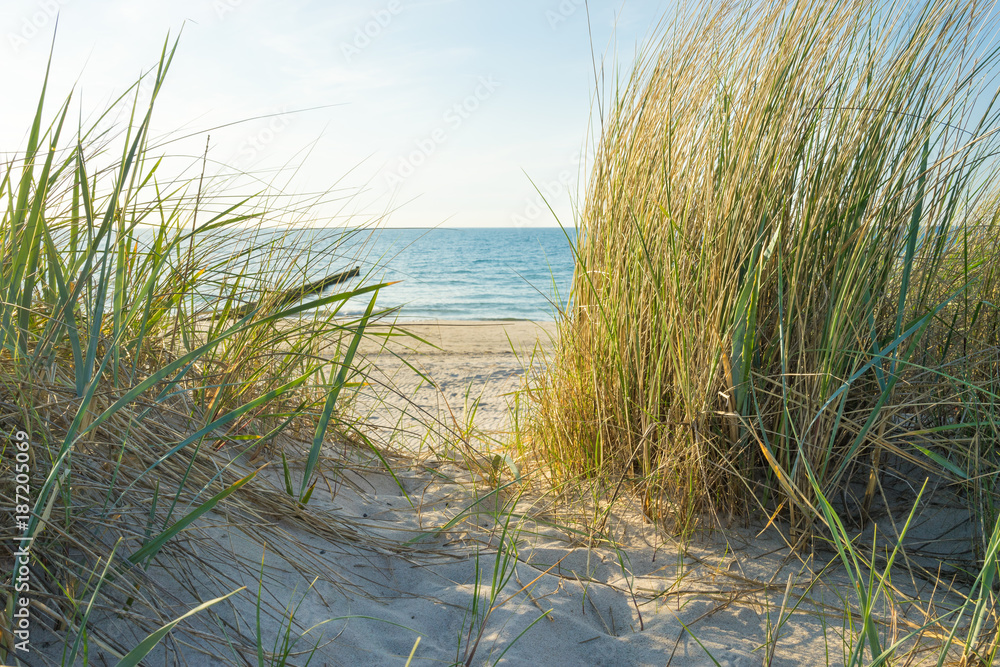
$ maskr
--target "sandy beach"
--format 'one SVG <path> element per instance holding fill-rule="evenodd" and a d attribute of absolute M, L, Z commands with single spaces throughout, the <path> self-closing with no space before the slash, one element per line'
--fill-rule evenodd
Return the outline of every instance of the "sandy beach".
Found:
<path fill-rule="evenodd" d="M 555 324 L 551 322 L 509 321 L 438 321 L 402 323 L 392 337 L 386 337 L 391 325 L 377 325 L 370 329 L 372 336 L 363 343 L 360 352 L 367 363 L 369 387 L 359 393 L 357 409 L 373 429 L 384 429 L 388 437 L 409 437 L 430 424 L 437 424 L 446 430 L 474 425 L 477 430 L 494 434 L 505 430 L 512 394 L 521 386 L 526 374 L 543 369 L 545 356 L 551 353 L 556 335 Z M 404 430 L 394 429 L 402 417 Z M 387 403 L 392 409 L 383 409 Z"/>
<path fill-rule="evenodd" d="M 497 492 L 469 449 L 501 443 L 511 393 L 521 386 L 532 352 L 551 351 L 553 324 L 436 322 L 406 326 L 424 341 L 396 337 L 383 347 L 375 338 L 361 351 L 382 373 L 360 391 L 355 408 L 366 411 L 371 433 L 389 432 L 396 422 L 405 434 L 389 443 L 398 454 L 379 458 L 363 448 L 333 446 L 320 464 L 321 483 L 306 507 L 262 510 L 252 516 L 219 510 L 197 522 L 150 567 L 145 577 L 163 605 L 183 610 L 239 589 L 238 593 L 185 621 L 152 656 L 163 662 L 162 646 L 181 653 L 187 665 L 242 664 L 235 653 L 254 653 L 254 636 L 277 638 L 269 653 L 287 652 L 288 664 L 335 665 L 430 665 L 447 664 L 748 666 L 843 664 L 842 634 L 850 622 L 841 599 L 851 584 L 844 574 L 816 576 L 825 563 L 793 553 L 774 530 L 762 535 L 736 524 L 681 545 L 644 519 L 627 501 L 613 507 L 599 534 L 587 529 L 599 508 L 542 498 L 503 469 Z M 92 620 L 129 647 L 143 635 L 125 616 L 98 608 Z M 262 506 L 282 499 L 280 467 L 270 466 L 253 482 Z M 289 628 L 295 643 L 282 649 L 280 639 Z M 920 619 L 897 618 L 901 633 Z M 439 420 L 440 428 L 421 426 L 429 414 Z M 473 416 L 468 397 L 477 397 L 479 408 Z"/>

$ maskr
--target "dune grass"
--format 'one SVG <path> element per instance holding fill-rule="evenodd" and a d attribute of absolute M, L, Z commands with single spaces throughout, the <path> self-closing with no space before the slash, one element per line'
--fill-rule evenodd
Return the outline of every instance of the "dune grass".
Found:
<path fill-rule="evenodd" d="M 977 95 L 998 55 L 983 43 L 992 24 L 971 4 L 933 1 L 922 11 L 861 3 L 776 2 L 750 8 L 727 3 L 678 20 L 656 49 L 645 52 L 632 74 L 616 82 L 582 213 L 571 309 L 561 328 L 562 345 L 534 423 L 536 448 L 557 476 L 591 474 L 646 479 L 650 513 L 683 526 L 708 509 L 783 504 L 803 532 L 818 514 L 809 474 L 829 496 L 884 452 L 898 453 L 940 474 L 971 454 L 954 435 L 972 429 L 983 444 L 994 437 L 986 405 L 970 405 L 990 398 L 995 279 L 989 239 L 995 230 L 994 160 L 997 118 L 991 99 Z M 912 448 L 918 421 L 931 454 Z M 975 413 L 953 419 L 956 406 Z"/>
<path fill-rule="evenodd" d="M 659 39 L 639 54 L 633 69 L 613 77 L 600 113 L 599 139 L 577 225 L 576 268 L 570 305 L 560 324 L 560 344 L 548 372 L 534 388 L 525 447 L 557 487 L 588 479 L 605 497 L 637 492 L 646 515 L 684 536 L 738 514 L 783 521 L 793 546 L 809 550 L 817 537 L 833 548 L 854 575 L 865 643 L 847 659 L 854 665 L 891 658 L 869 623 L 890 571 L 861 556 L 854 535 L 872 521 L 886 479 L 907 471 L 916 481 L 911 504 L 924 477 L 955 488 L 977 523 L 971 545 L 978 563 L 958 614 L 974 614 L 971 625 L 948 617 L 965 665 L 988 659 L 997 650 L 992 585 L 997 563 L 997 358 L 997 153 L 1000 125 L 995 97 L 998 58 L 995 11 L 972 1 L 934 0 L 925 3 L 777 0 L 758 3 L 721 2 L 680 8 Z"/>
<path fill-rule="evenodd" d="M 208 566 L 203 544 L 188 531 L 213 516 L 275 546 L 294 572 L 302 568 L 301 546 L 263 517 L 294 516 L 337 545 L 366 539 L 346 518 L 303 513 L 318 482 L 329 484 L 329 440 L 367 444 L 341 410 L 342 391 L 360 381 L 355 354 L 368 322 L 379 315 L 374 299 L 383 285 L 365 281 L 297 299 L 288 296 L 345 248 L 355 229 L 326 235 L 324 244 L 308 243 L 289 224 L 309 216 L 307 205 L 268 188 L 243 196 L 225 187 L 232 175 L 204 176 L 207 154 L 192 177 L 173 177 L 150 132 L 150 121 L 177 45 L 167 40 L 149 86 L 133 85 L 104 115 L 125 109 L 128 125 L 101 132 L 103 115 L 93 127 L 73 127 L 72 96 L 52 106 L 44 85 L 24 152 L 0 166 L 0 239 L 3 261 L 0 271 L 0 421 L 11 435 L 0 469 L 0 495 L 7 504 L 0 530 L 0 563 L 17 579 L 16 548 L 30 549 L 30 611 L 35 639 L 47 631 L 67 638 L 63 663 L 87 662 L 87 651 L 137 664 L 195 610 L 224 631 L 199 648 L 263 658 L 273 643 L 279 660 L 294 644 L 290 618 L 282 638 L 265 638 L 223 616 L 211 616 L 210 604 L 191 604 L 204 590 L 186 596 L 160 588 L 143 575 L 154 559 L 186 564 L 172 569 L 182 591 L 186 569 L 202 567 L 201 581 L 225 590 L 217 605 L 240 589 Z M 20 596 L 5 586 L 0 662 L 15 660 Z M 264 482 L 259 473 L 279 452 L 284 463 L 284 489 Z M 141 642 L 87 621 L 110 614 L 125 620 Z M 368 305 L 362 316 L 344 314 L 348 300 Z M 179 651 L 174 634 L 169 651 Z"/>

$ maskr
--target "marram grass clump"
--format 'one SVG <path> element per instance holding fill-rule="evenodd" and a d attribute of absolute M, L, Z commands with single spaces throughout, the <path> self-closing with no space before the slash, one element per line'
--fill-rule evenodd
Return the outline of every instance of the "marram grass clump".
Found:
<path fill-rule="evenodd" d="M 633 70 L 611 85 L 578 224 L 575 276 L 556 355 L 528 395 L 534 407 L 522 437 L 542 472 L 573 499 L 581 481 L 602 500 L 638 496 L 646 516 L 685 536 L 705 527 L 732 526 L 722 517 L 756 515 L 756 528 L 778 526 L 792 545 L 822 559 L 832 552 L 852 584 L 844 593 L 843 664 L 992 664 L 1000 644 L 995 592 L 1000 552 L 1000 412 L 1000 330 L 996 243 L 1000 197 L 996 173 L 1000 124 L 995 104 L 996 22 L 993 6 L 955 0 L 908 4 L 778 0 L 753 3 L 721 2 L 677 12 L 662 39 L 641 53 Z M 897 635 L 896 621 L 914 603 L 892 585 L 896 570 L 933 590 L 927 608 L 940 590 L 959 597 Z M 921 511 L 964 501 L 973 530 L 947 525 L 930 538 L 908 535 Z M 604 535 L 600 510 L 594 517 L 595 535 Z"/>
<path fill-rule="evenodd" d="M 14 660 L 22 599 L 29 599 L 33 644 L 64 664 L 115 659 L 124 665 L 179 656 L 192 641 L 212 661 L 258 655 L 266 637 L 235 619 L 226 597 L 250 594 L 212 564 L 226 553 L 202 531 L 207 521 L 274 551 L 288 571 L 307 575 L 310 551 L 277 523 L 296 521 L 337 549 L 371 539 L 349 520 L 308 506 L 314 488 L 329 485 L 328 437 L 363 439 L 340 409 L 342 390 L 358 380 L 354 356 L 369 320 L 376 316 L 374 296 L 383 285 L 368 284 L 297 297 L 311 270 L 342 250 L 350 230 L 321 247 L 304 243 L 287 225 L 304 215 L 301 201 L 274 207 L 271 193 L 243 196 L 232 190 L 230 175 L 179 180 L 166 168 L 170 155 L 157 154 L 149 123 L 176 47 L 167 44 L 152 78 L 149 98 L 136 83 L 108 111 L 131 106 L 132 123 L 112 131 L 72 126 L 71 97 L 60 104 L 49 125 L 44 84 L 25 151 L 0 166 L 0 421 L 8 437 L 0 469 L 0 495 L 9 510 L 0 516 L 0 564 L 9 575 L 0 578 L 0 663 Z M 28 442 L 27 483 L 18 488 L 18 443 Z M 345 317 L 341 310 L 350 298 L 369 305 L 363 317 Z M 280 604 L 257 599 L 266 616 L 285 613 Z M 20 571 L 16 550 L 30 548 L 27 575 Z M 259 473 L 267 463 L 278 469 L 278 485 Z M 155 561 L 166 575 L 158 580 L 146 574 Z M 30 578 L 30 593 L 20 593 L 17 576 Z M 347 577 L 329 577 L 345 589 L 354 589 Z"/>
<path fill-rule="evenodd" d="M 572 300 L 561 326 L 560 349 L 541 388 L 532 429 L 535 453 L 555 480 L 598 478 L 614 490 L 627 480 L 642 493 L 647 513 L 684 532 L 713 512 L 761 508 L 790 517 L 793 535 L 807 535 L 821 514 L 817 499 L 878 478 L 883 459 L 893 455 L 967 485 L 990 537 L 995 486 L 976 471 L 995 463 L 996 291 L 994 238 L 996 229 L 995 155 L 1000 135 L 989 77 L 997 63 L 993 14 L 975 2 L 896 3 L 781 1 L 718 4 L 679 14 L 661 40 L 641 54 L 633 72 L 613 82 L 580 217 Z M 862 520 L 877 485 L 869 483 L 856 504 Z"/>

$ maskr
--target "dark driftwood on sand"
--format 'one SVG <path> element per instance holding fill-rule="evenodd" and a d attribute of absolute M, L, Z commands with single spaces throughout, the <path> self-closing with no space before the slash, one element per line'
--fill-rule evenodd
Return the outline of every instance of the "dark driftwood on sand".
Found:
<path fill-rule="evenodd" d="M 328 276 L 320 280 L 309 283 L 300 287 L 292 288 L 284 291 L 278 295 L 271 308 L 279 309 L 312 294 L 321 292 L 329 286 L 346 281 L 360 274 L 360 268 L 356 267 L 345 271 Z M 240 320 L 259 307 L 260 301 L 255 301 L 233 310 L 232 317 Z"/>

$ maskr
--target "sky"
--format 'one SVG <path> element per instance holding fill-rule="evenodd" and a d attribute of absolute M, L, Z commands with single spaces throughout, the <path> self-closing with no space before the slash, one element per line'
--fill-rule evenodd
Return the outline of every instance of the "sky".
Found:
<path fill-rule="evenodd" d="M 0 90 L 18 92 L 4 100 L 0 152 L 24 149 L 58 18 L 50 89 L 49 119 L 70 89 L 84 118 L 104 108 L 158 61 L 165 37 L 181 35 L 177 54 L 156 104 L 152 136 L 173 140 L 161 149 L 178 172 L 197 174 L 209 134 L 209 173 L 252 172 L 258 180 L 299 195 L 336 189 L 352 196 L 314 209 L 317 221 L 358 222 L 387 213 L 386 226 L 488 227 L 573 225 L 573 201 L 581 183 L 595 87 L 595 69 L 625 68 L 673 4 L 663 0 L 517 0 L 281 0 L 4 0 L 0 15 Z"/>

